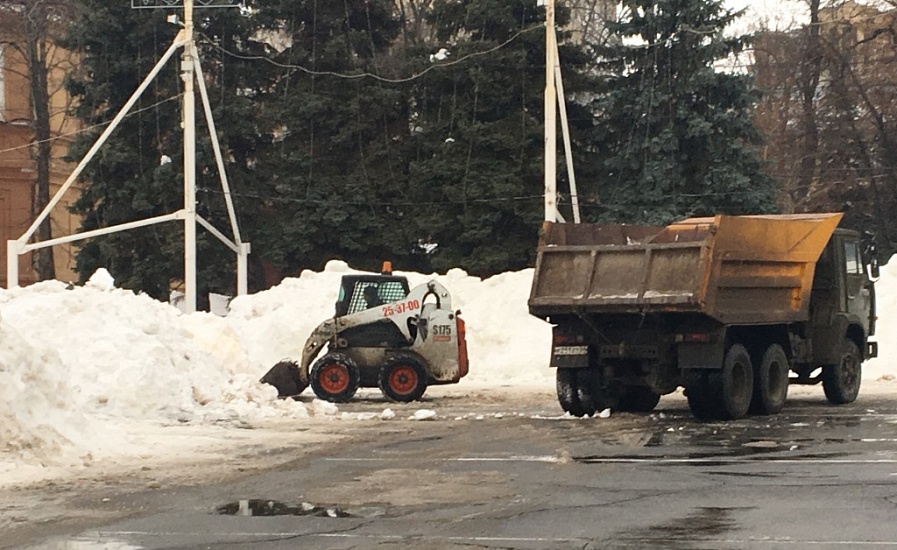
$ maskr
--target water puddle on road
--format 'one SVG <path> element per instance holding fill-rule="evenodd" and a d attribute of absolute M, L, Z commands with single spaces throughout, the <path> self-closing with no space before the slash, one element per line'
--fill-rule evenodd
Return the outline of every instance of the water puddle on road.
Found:
<path fill-rule="evenodd" d="M 273 500 L 255 499 L 245 499 L 222 505 L 217 508 L 217 513 L 221 515 L 271 517 L 272 516 L 305 516 L 338 518 L 357 517 L 336 506 L 321 506 L 303 502 L 296 506 Z"/>

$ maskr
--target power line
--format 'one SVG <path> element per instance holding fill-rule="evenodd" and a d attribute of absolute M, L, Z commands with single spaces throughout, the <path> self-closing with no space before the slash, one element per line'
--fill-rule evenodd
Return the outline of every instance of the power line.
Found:
<path fill-rule="evenodd" d="M 0 155 L 31 147 L 41 143 L 47 143 L 87 133 L 110 124 L 111 120 L 93 125 L 76 131 L 58 135 L 44 140 L 35 141 L 22 145 L 6 149 L 0 150 Z M 131 112 L 126 115 L 126 118 L 155 108 L 166 103 L 179 99 L 183 94 L 181 93 L 158 102 L 154 104 Z"/>
<path fill-rule="evenodd" d="M 505 41 L 493 47 L 483 51 L 470 53 L 456 60 L 443 63 L 434 64 L 420 72 L 405 78 L 389 78 L 366 72 L 351 74 L 338 73 L 333 71 L 316 71 L 299 65 L 280 63 L 266 56 L 247 56 L 229 51 L 204 34 L 200 33 L 203 38 L 212 46 L 228 56 L 238 59 L 250 61 L 263 61 L 280 68 L 297 70 L 313 76 L 331 76 L 351 80 L 366 78 L 371 78 L 382 82 L 394 84 L 405 83 L 418 79 L 433 70 L 457 65 L 473 58 L 488 55 L 505 47 L 522 35 L 544 27 L 543 22 L 524 29 L 518 32 Z"/>

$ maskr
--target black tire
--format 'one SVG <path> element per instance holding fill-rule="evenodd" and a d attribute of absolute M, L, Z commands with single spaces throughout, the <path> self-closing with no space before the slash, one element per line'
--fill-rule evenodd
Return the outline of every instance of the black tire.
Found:
<path fill-rule="evenodd" d="M 686 374 L 685 379 L 685 394 L 691 411 L 694 417 L 700 420 L 712 420 L 716 418 L 717 414 L 717 406 L 716 401 L 711 393 L 708 379 L 711 371 L 703 369 L 693 369 Z"/>
<path fill-rule="evenodd" d="M 379 370 L 378 385 L 382 393 L 389 399 L 400 402 L 410 402 L 420 399 L 426 390 L 428 381 L 426 370 L 417 357 L 407 354 L 397 354 L 389 359 L 385 365 Z"/>
<path fill-rule="evenodd" d="M 260 380 L 260 382 L 269 384 L 275 387 L 278 391 L 278 398 L 294 397 L 295 398 L 307 388 L 309 384 L 303 384 L 299 376 L 299 367 L 296 362 L 288 360 L 282 360 L 273 366 Z"/>
<path fill-rule="evenodd" d="M 618 410 L 618 392 L 615 392 L 603 383 L 600 371 L 596 368 L 578 368 L 576 374 L 577 375 L 576 386 L 578 399 L 584 415 L 592 416 L 606 409 Z"/>
<path fill-rule="evenodd" d="M 733 344 L 728 350 L 724 359 L 722 369 L 711 372 L 708 376 L 710 391 L 716 396 L 718 403 L 717 411 L 719 420 L 734 420 L 744 417 L 747 413 L 751 403 L 753 391 L 753 369 L 750 356 L 745 347 L 740 344 Z"/>
<path fill-rule="evenodd" d="M 620 395 L 618 402 L 618 410 L 625 412 L 650 412 L 655 408 L 659 401 L 661 396 L 649 388 L 642 386 L 628 386 L 623 389 Z"/>
<path fill-rule="evenodd" d="M 778 414 L 783 408 L 787 397 L 789 381 L 789 373 L 790 367 L 787 356 L 780 344 L 772 344 L 767 349 L 759 362 L 755 367 L 753 395 L 749 412 L 761 415 Z"/>
<path fill-rule="evenodd" d="M 581 417 L 585 414 L 580 404 L 577 392 L 577 377 L 576 372 L 581 369 L 563 368 L 557 368 L 556 375 L 556 389 L 559 403 L 564 411 L 574 416 Z"/>
<path fill-rule="evenodd" d="M 854 341 L 848 338 L 844 338 L 841 347 L 841 359 L 839 365 L 828 365 L 823 367 L 822 379 L 824 392 L 829 402 L 837 405 L 850 403 L 856 400 L 860 389 L 862 369 L 862 359 L 859 349 Z"/>
<path fill-rule="evenodd" d="M 332 352 L 326 354 L 316 361 L 310 372 L 310 384 L 316 396 L 321 399 L 336 403 L 345 402 L 352 398 L 360 386 L 360 377 L 359 370 L 355 362 L 344 353 Z"/>

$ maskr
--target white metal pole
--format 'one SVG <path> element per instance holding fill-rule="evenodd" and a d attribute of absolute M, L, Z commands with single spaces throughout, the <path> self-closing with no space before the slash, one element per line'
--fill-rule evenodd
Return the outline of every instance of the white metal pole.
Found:
<path fill-rule="evenodd" d="M 235 213 L 230 189 L 222 154 L 220 148 L 217 132 L 205 83 L 197 50 L 194 43 L 192 48 L 194 59 L 194 68 L 206 119 L 208 125 L 209 133 L 219 173 L 220 180 L 231 224 L 234 241 L 237 245 L 241 245 L 241 237 Z"/>
<path fill-rule="evenodd" d="M 580 212 L 573 159 L 572 152 L 572 145 L 569 130 L 565 96 L 559 59 L 559 55 L 556 37 L 554 38 L 554 58 L 555 66 L 554 70 L 557 90 L 558 103 L 560 108 L 560 115 L 565 154 L 566 165 L 569 182 L 573 212 L 574 222 L 579 224 L 581 221 Z"/>
<path fill-rule="evenodd" d="M 250 243 L 240 243 L 240 250 L 237 256 L 237 295 L 240 296 L 248 294 L 248 256 L 251 250 Z"/>
<path fill-rule="evenodd" d="M 182 58 L 182 77 L 185 85 L 183 107 L 184 194 L 185 228 L 184 256 L 185 312 L 195 313 L 197 300 L 196 284 L 196 164 L 194 75 L 193 50 L 194 39 L 193 12 L 193 0 L 184 0 L 185 22 L 184 30 L 186 41 Z"/>
<path fill-rule="evenodd" d="M 555 222 L 557 218 L 556 150 L 556 98 L 554 64 L 554 58 L 555 4 L 554 0 L 545 0 L 546 20 L 545 40 L 546 46 L 546 70 L 544 102 L 544 191 L 545 221 Z"/>
<path fill-rule="evenodd" d="M 8 240 L 7 243 L 7 289 L 18 287 L 18 265 L 20 244 L 18 241 Z"/>

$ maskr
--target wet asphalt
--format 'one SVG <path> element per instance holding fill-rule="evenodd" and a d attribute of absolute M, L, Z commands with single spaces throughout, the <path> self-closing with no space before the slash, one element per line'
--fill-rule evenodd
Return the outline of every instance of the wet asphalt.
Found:
<path fill-rule="evenodd" d="M 396 407 L 399 417 L 388 422 L 368 422 L 342 443 L 323 446 L 310 455 L 272 470 L 223 483 L 114 495 L 112 505 L 121 506 L 121 517 L 43 537 L 39 528 L 27 534 L 30 542 L 0 548 L 95 549 L 412 549 L 793 549 L 897 548 L 897 396 L 862 396 L 856 403 L 838 407 L 829 406 L 820 391 L 790 398 L 783 413 L 769 417 L 755 416 L 731 422 L 700 422 L 692 418 L 680 395 L 664 397 L 652 414 L 613 414 L 610 418 L 580 419 L 561 418 L 552 396 L 535 395 L 531 401 L 484 403 L 464 394 L 429 398 L 423 403 Z M 344 412 L 380 412 L 386 404 L 377 395 L 340 406 Z M 437 417 L 423 422 L 406 419 L 419 407 L 435 410 Z M 72 496 L 72 505 L 90 508 L 101 504 Z"/>

